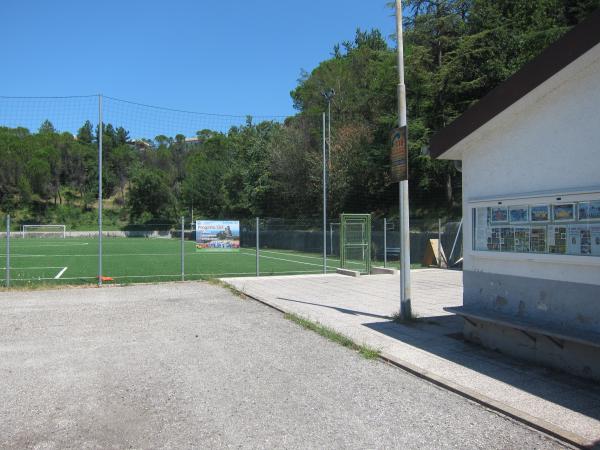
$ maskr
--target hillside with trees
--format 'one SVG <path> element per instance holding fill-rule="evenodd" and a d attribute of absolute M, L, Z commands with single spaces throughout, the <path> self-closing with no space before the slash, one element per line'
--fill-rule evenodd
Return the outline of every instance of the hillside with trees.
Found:
<path fill-rule="evenodd" d="M 396 123 L 396 55 L 390 39 L 377 30 L 358 30 L 353 39 L 334 45 L 330 57 L 309 73 L 304 71 L 290 96 L 298 113 L 284 121 L 254 122 L 250 116 L 244 125 L 230 127 L 229 131 L 198 130 L 195 145 L 189 145 L 182 134 L 131 139 L 127 123 L 103 124 L 105 222 L 111 227 L 134 223 L 172 221 L 181 215 L 212 218 L 245 218 L 254 216 L 292 218 L 317 217 L 321 212 L 321 114 L 327 106 L 321 92 L 332 87 L 336 93 L 332 103 L 332 141 L 329 165 L 329 193 L 330 217 L 336 217 L 342 212 L 369 212 L 390 217 L 397 214 L 397 187 L 389 178 L 389 136 Z M 422 153 L 433 133 L 449 123 L 600 5 L 600 0 L 410 0 L 405 3 L 405 59 L 408 106 L 411 214 L 416 217 L 457 217 L 460 213 L 461 177 L 452 163 L 432 160 Z M 75 134 L 57 129 L 47 120 L 36 130 L 0 127 L 0 209 L 13 215 L 21 223 L 65 223 L 73 227 L 88 227 L 96 222 L 98 125 L 86 121 Z"/>

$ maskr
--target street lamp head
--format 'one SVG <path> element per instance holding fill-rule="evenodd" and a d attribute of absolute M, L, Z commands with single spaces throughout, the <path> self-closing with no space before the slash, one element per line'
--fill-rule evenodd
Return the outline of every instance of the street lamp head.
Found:
<path fill-rule="evenodd" d="M 332 88 L 329 89 L 321 92 L 321 93 L 328 102 L 330 102 L 335 95 L 335 90 Z"/>

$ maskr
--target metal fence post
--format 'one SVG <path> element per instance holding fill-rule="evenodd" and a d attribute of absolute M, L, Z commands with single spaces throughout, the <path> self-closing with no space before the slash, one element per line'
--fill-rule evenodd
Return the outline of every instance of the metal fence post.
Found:
<path fill-rule="evenodd" d="M 10 213 L 6 219 L 6 266 L 5 270 L 6 278 L 6 288 L 10 287 Z"/>
<path fill-rule="evenodd" d="M 185 281 L 185 270 L 184 253 L 185 249 L 184 248 L 184 234 L 185 220 L 183 216 L 181 218 L 181 281 Z"/>
<path fill-rule="evenodd" d="M 438 263 L 438 267 L 441 268 L 442 267 L 441 254 L 441 239 L 442 235 L 441 228 L 441 218 L 438 218 Z"/>
<path fill-rule="evenodd" d="M 103 120 L 102 99 L 102 95 L 98 95 L 98 115 L 99 119 L 98 130 L 98 245 L 98 285 L 102 286 L 103 267 L 102 266 L 102 217 L 103 195 L 102 177 L 103 141 Z"/>
<path fill-rule="evenodd" d="M 383 223 L 383 237 L 384 257 L 384 268 L 387 267 L 387 220 L 384 216 Z"/>
<path fill-rule="evenodd" d="M 259 217 L 256 217 L 256 276 L 258 277 L 260 273 L 259 262 L 259 233 L 260 235 L 259 228 Z"/>

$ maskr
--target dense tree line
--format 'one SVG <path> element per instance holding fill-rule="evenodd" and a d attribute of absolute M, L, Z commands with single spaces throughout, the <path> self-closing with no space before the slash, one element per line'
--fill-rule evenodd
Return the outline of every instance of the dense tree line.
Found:
<path fill-rule="evenodd" d="M 307 217 L 321 214 L 321 114 L 327 106 L 321 92 L 333 88 L 336 93 L 332 103 L 332 140 L 328 165 L 330 217 L 335 217 L 342 212 L 369 212 L 392 215 L 397 208 L 397 187 L 391 184 L 388 171 L 389 135 L 396 122 L 396 69 L 395 50 L 378 30 L 357 31 L 354 39 L 334 46 L 331 57 L 309 73 L 303 72 L 291 96 L 298 113 L 284 122 L 247 122 L 224 133 L 210 130 L 197 131 L 198 142 L 190 146 L 182 135 L 133 141 L 124 124 L 103 126 L 104 167 L 103 176 L 104 196 L 110 203 L 106 208 L 119 222 L 173 219 L 194 209 L 196 217 Z M 405 48 L 409 130 L 411 206 L 414 214 L 457 214 L 460 201 L 460 175 L 451 163 L 432 160 L 421 153 L 433 133 L 446 125 L 600 5 L 600 0 L 407 0 Z M 35 133 L 23 128 L 0 128 L 0 207 L 5 211 L 19 211 L 23 220 L 79 221 L 78 214 L 91 213 L 97 200 L 96 146 L 98 127 L 87 121 L 75 135 L 58 131 L 46 120 Z"/>

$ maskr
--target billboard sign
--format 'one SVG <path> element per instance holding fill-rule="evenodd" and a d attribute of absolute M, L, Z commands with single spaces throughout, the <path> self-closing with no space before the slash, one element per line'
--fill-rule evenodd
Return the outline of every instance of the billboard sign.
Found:
<path fill-rule="evenodd" d="M 240 228 L 239 221 L 196 220 L 196 251 L 209 252 L 224 252 L 239 251 L 240 245 Z"/>
<path fill-rule="evenodd" d="M 408 180 L 408 139 L 407 126 L 397 128 L 392 132 L 391 141 L 390 164 L 391 168 L 392 182 L 398 182 Z"/>

